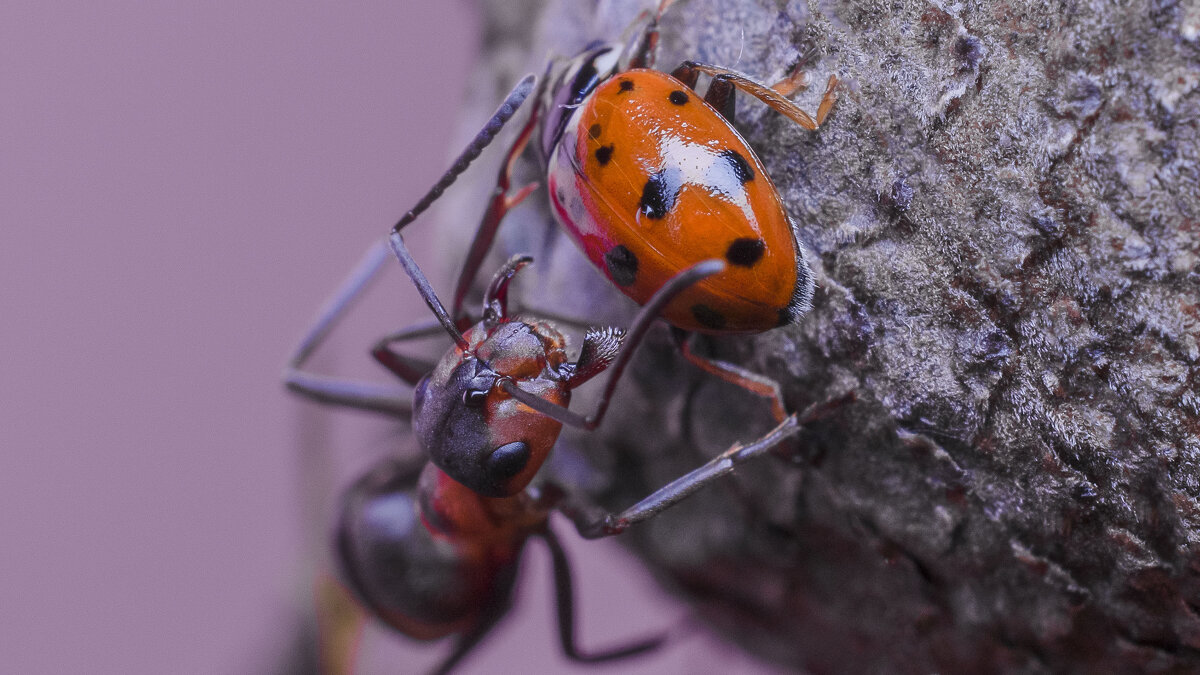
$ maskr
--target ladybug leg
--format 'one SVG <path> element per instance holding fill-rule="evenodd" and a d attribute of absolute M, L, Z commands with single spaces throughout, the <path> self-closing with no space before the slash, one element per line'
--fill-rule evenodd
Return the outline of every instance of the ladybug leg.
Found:
<path fill-rule="evenodd" d="M 533 90 L 536 82 L 536 77 L 531 74 L 524 77 L 514 88 L 486 124 L 440 179 L 393 227 L 393 232 L 398 232 L 413 221 L 416 217 L 427 209 L 457 178 L 495 137 Z"/>
<path fill-rule="evenodd" d="M 387 249 L 378 244 L 370 248 L 363 259 L 319 313 L 315 321 L 306 333 L 285 367 L 283 375 L 286 386 L 296 393 L 318 402 L 380 412 L 405 418 L 411 411 L 411 404 L 406 394 L 391 387 L 340 379 L 314 373 L 304 370 L 307 360 L 333 329 L 346 312 L 375 278 L 387 256 Z"/>
<path fill-rule="evenodd" d="M 667 635 L 663 634 L 621 646 L 594 653 L 583 651 L 576 646 L 574 619 L 573 592 L 570 567 L 566 553 L 554 532 L 547 527 L 540 534 L 551 554 L 553 567 L 560 646 L 566 656 L 572 660 L 584 663 L 595 663 L 621 659 L 650 651 L 659 648 L 667 639 Z"/>
<path fill-rule="evenodd" d="M 506 213 L 517 206 L 537 188 L 537 182 L 526 185 L 514 194 L 510 195 L 511 177 L 515 164 L 530 139 L 538 121 L 538 112 L 536 108 L 509 149 L 498 176 L 495 190 L 474 237 L 458 278 L 451 308 L 452 316 L 461 320 L 463 302 L 477 275 L 484 258 L 492 245 L 499 226 Z"/>
<path fill-rule="evenodd" d="M 638 17 L 627 29 L 621 40 L 625 45 L 624 52 L 619 61 L 622 71 L 637 68 L 650 68 L 654 66 L 659 36 L 659 20 L 675 0 L 661 0 L 652 18 L 648 11 L 641 12 Z M 636 29 L 644 21 L 646 25 L 639 30 Z"/>
<path fill-rule="evenodd" d="M 698 83 L 699 75 L 699 71 L 691 67 L 686 62 L 671 72 L 671 76 L 684 84 L 689 88 L 695 90 Z"/>
<path fill-rule="evenodd" d="M 803 429 L 803 425 L 820 419 L 847 402 L 853 395 L 810 406 L 801 414 L 790 415 L 784 421 L 755 441 L 748 444 L 736 444 L 713 459 L 656 491 L 628 509 L 616 514 L 603 514 L 593 505 L 566 502 L 559 508 L 574 521 L 581 535 L 589 539 L 619 534 L 632 525 L 649 519 L 717 480 L 733 472 L 737 465 L 763 455 Z"/>
<path fill-rule="evenodd" d="M 688 61 L 681 65 L 679 71 L 690 69 L 715 77 L 724 76 L 737 88 L 753 96 L 806 129 L 815 130 L 823 123 L 836 100 L 835 88 L 838 82 L 836 74 L 830 76 L 825 93 L 819 105 L 815 120 L 777 90 L 762 84 L 739 72 L 717 66 Z M 781 82 L 783 90 L 788 87 Z"/>
<path fill-rule="evenodd" d="M 777 381 L 769 377 L 752 372 L 732 363 L 710 358 L 696 353 L 692 348 L 688 333 L 673 326 L 672 334 L 683 356 L 691 363 L 702 370 L 723 380 L 746 390 L 756 395 L 770 400 L 772 413 L 777 423 L 782 422 L 786 415 L 781 388 Z"/>
<path fill-rule="evenodd" d="M 734 124 L 735 110 L 735 88 L 727 76 L 721 75 L 713 77 L 703 99 L 715 108 L 730 124 Z M 684 63 L 672 72 L 671 76 L 678 80 L 694 91 L 697 87 L 700 71 L 693 67 L 688 63 Z"/>
<path fill-rule="evenodd" d="M 592 431 L 600 424 L 608 407 L 613 392 L 634 352 L 646 333 L 665 305 L 686 288 L 725 269 L 724 260 L 710 259 L 696 264 L 673 276 L 643 305 L 626 333 L 620 351 L 610 367 L 610 375 L 594 412 L 586 417 L 519 388 L 511 378 L 505 378 L 500 381 L 500 386 L 514 398 L 537 411 L 562 423 Z"/>
<path fill-rule="evenodd" d="M 726 76 L 717 76 L 712 79 L 703 99 L 715 108 L 731 125 L 735 123 L 735 97 L 736 89 L 732 82 Z"/>

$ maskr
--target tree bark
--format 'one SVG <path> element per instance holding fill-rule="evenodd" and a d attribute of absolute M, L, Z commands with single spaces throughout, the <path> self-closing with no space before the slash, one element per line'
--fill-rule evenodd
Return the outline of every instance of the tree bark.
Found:
<path fill-rule="evenodd" d="M 871 0 L 678 0 L 665 17 L 658 67 L 667 71 L 686 58 L 726 65 L 770 83 L 803 61 L 814 86 L 794 99 L 813 112 L 829 73 L 841 75 L 840 97 L 825 127 L 809 133 L 744 95 L 738 102 L 738 127 L 768 168 L 810 252 L 819 283 L 813 311 L 797 324 L 755 336 L 709 339 L 704 349 L 780 380 L 790 410 L 854 391 L 857 400 L 805 430 L 795 462 L 768 457 L 625 536 L 663 580 L 696 600 L 699 614 L 746 648 L 777 662 L 817 672 L 1182 672 L 1200 668 L 1200 77 L 1200 5 L 1193 1 L 951 3 Z M 625 506 L 739 439 L 752 439 L 771 425 L 763 402 L 695 370 L 675 354 L 663 334 L 644 349 L 601 431 L 566 438 L 552 468 L 615 508 Z M 541 72 L 548 49 L 570 56 L 592 39 L 614 39 L 648 2 L 479 0 L 488 24 L 482 63 L 466 118 L 482 120 L 523 72 Z M 520 291 L 528 305 L 620 325 L 632 309 L 558 232 L 539 193 L 503 227 L 497 258 L 517 251 L 533 253 L 540 278 Z M 448 207 L 463 224 L 477 220 L 478 202 Z M 476 171 L 474 195 L 489 191 L 490 171 Z"/>

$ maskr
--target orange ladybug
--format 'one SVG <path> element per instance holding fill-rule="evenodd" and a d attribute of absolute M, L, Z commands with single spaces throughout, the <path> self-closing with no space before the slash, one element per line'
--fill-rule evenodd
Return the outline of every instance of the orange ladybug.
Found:
<path fill-rule="evenodd" d="M 796 321 L 810 309 L 814 287 L 813 274 L 780 196 L 758 157 L 733 126 L 735 91 L 747 93 L 807 129 L 816 130 L 828 115 L 836 99 L 837 77 L 831 75 L 814 119 L 785 97 L 803 84 L 803 74 L 794 74 L 770 88 L 734 70 L 688 61 L 669 74 L 651 69 L 658 38 L 658 20 L 673 0 L 662 0 L 653 15 L 643 14 L 644 26 L 627 43 L 599 44 L 566 61 L 552 62 L 542 83 L 537 105 L 516 144 L 524 144 L 536 130 L 553 214 L 574 241 L 622 292 L 641 305 L 677 272 L 706 259 L 724 259 L 727 269 L 680 294 L 663 312 L 686 358 L 706 371 L 772 401 L 774 417 L 781 421 L 786 414 L 778 384 L 769 378 L 694 353 L 686 337 L 688 331 L 715 334 L 760 332 Z M 462 303 L 506 211 L 530 193 L 530 185 L 509 197 L 508 176 L 516 156 L 512 151 L 460 274 L 451 314 L 460 317 Z M 494 137 L 534 88 L 527 76 L 514 90 L 452 167 L 421 201 L 392 228 L 398 233 L 442 193 Z M 695 88 L 701 73 L 712 77 L 703 97 Z"/>
<path fill-rule="evenodd" d="M 815 121 L 773 89 L 730 70 L 688 62 L 669 75 L 642 67 L 652 62 L 657 16 L 646 29 L 643 40 L 631 48 L 609 43 L 586 51 L 562 66 L 543 94 L 541 148 L 546 164 L 547 185 L 553 214 L 589 258 L 627 295 L 642 305 L 672 274 L 703 259 L 720 258 L 728 262 L 728 270 L 692 288 L 665 310 L 663 318 L 680 329 L 710 333 L 759 332 L 795 321 L 810 308 L 814 279 L 775 186 L 755 153 L 732 125 L 734 88 L 742 89 L 811 130 L 817 128 L 833 105 L 836 77 L 831 78 Z M 715 76 L 703 98 L 693 89 L 701 72 Z"/>

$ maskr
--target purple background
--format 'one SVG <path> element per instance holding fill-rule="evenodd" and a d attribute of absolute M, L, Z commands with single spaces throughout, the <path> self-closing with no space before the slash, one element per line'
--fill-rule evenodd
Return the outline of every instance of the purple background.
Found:
<path fill-rule="evenodd" d="M 255 1 L 170 3 L 7 0 L 0 10 L 0 317 L 0 411 L 0 671 L 16 673 L 267 673 L 283 656 L 325 550 L 328 496 L 380 453 L 408 443 L 397 427 L 355 413 L 330 413 L 288 397 L 278 382 L 282 362 L 317 307 L 366 247 L 433 182 L 477 120 L 455 121 L 479 26 L 468 2 L 376 1 L 350 4 Z M 575 544 L 583 641 L 593 647 L 676 623 L 685 610 L 664 596 L 614 542 Z M 468 665 L 467 672 L 561 671 L 549 602 L 546 555 L 538 551 L 523 574 L 528 599 Z M 411 319 L 415 298 L 405 281 L 392 276 L 318 361 L 320 369 L 382 379 L 364 354 L 368 340 Z M 644 660 L 579 672 L 652 672 L 749 667 L 740 656 L 710 639 L 693 638 Z M 362 672 L 414 672 L 433 662 L 446 647 L 409 644 L 373 629 L 366 633 Z"/>

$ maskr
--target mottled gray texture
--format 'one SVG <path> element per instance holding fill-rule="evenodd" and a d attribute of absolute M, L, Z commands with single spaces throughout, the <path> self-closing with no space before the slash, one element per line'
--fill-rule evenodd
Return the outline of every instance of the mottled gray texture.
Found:
<path fill-rule="evenodd" d="M 791 409 L 853 390 L 859 399 L 804 435 L 797 462 L 771 459 L 743 468 L 734 480 L 625 535 L 665 581 L 694 597 L 704 618 L 763 657 L 816 672 L 1181 672 L 1200 668 L 1200 59 L 1200 4 L 1171 1 L 942 3 L 858 1 L 680 0 L 664 20 L 662 69 L 689 57 L 733 67 L 770 82 L 805 55 L 814 87 L 796 100 L 813 111 L 827 74 L 841 74 L 840 102 L 820 132 L 808 133 L 746 97 L 739 98 L 739 126 L 771 172 L 811 251 L 819 285 L 813 311 L 800 324 L 760 335 L 712 340 L 713 352 L 780 379 Z M 762 404 L 686 365 L 659 338 L 639 358 L 608 421 L 598 433 L 566 437 L 555 467 L 614 506 L 626 505 L 739 437 L 753 437 L 771 423 Z M 482 119 L 523 71 L 540 70 L 548 49 L 570 54 L 592 38 L 615 37 L 645 3 L 480 0 L 492 27 L 467 118 Z M 518 290 L 528 304 L 601 321 L 627 321 L 629 307 L 555 230 L 540 192 L 506 225 L 501 249 L 534 253 L 540 278 Z M 479 203 L 446 208 L 469 231 Z M 490 171 L 474 173 L 476 195 L 488 189 Z M 593 462 L 594 472 L 572 463 L 574 447 Z"/>

